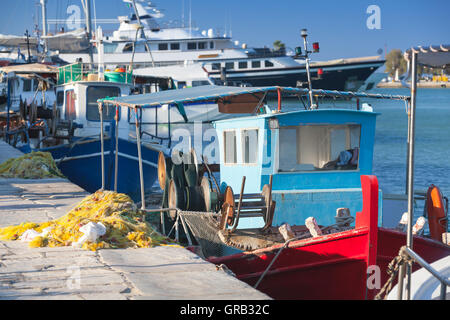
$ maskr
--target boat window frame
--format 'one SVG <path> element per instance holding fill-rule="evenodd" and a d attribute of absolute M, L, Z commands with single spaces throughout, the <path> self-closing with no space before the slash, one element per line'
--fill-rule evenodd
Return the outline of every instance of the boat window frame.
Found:
<path fill-rule="evenodd" d="M 274 67 L 274 63 L 271 61 L 266 59 L 265 61 L 264 59 L 264 66 L 267 67 Z"/>
<path fill-rule="evenodd" d="M 32 87 L 33 89 L 33 85 L 32 81 L 34 81 L 30 78 L 23 78 L 22 83 L 22 91 L 25 92 L 33 92 Z"/>
<path fill-rule="evenodd" d="M 248 69 L 248 61 L 239 61 L 238 64 L 238 69 Z M 243 66 L 245 63 L 245 67 Z"/>
<path fill-rule="evenodd" d="M 168 51 L 169 49 L 169 44 L 167 43 L 158 43 L 158 51 Z"/>
<path fill-rule="evenodd" d="M 60 107 L 64 106 L 65 96 L 65 91 L 63 90 L 59 90 L 57 91 L 56 92 L 56 106 L 59 107 Z"/>
<path fill-rule="evenodd" d="M 197 50 L 197 42 L 187 42 L 187 50 Z M 192 48 L 189 47 L 191 46 Z"/>
<path fill-rule="evenodd" d="M 177 50 L 180 50 L 181 46 L 179 42 L 172 42 L 174 43 L 170 43 L 170 50 L 175 50 L 173 51 Z M 173 48 L 176 47 L 178 48 Z"/>
<path fill-rule="evenodd" d="M 120 97 L 122 93 L 122 88 L 121 88 L 117 86 L 109 85 L 104 86 L 102 85 L 88 85 L 85 92 L 86 94 L 85 101 L 86 105 L 85 116 L 86 120 L 92 122 L 100 122 L 100 114 L 98 111 L 99 119 L 97 120 L 92 120 L 88 118 L 88 112 L 89 104 L 88 100 L 89 98 L 89 94 L 88 92 L 90 88 L 98 87 L 105 88 L 115 88 L 119 90 L 117 97 Z M 108 118 L 104 116 L 103 117 L 103 121 L 105 122 L 114 120 L 115 114 L 115 106 L 110 104 L 106 104 L 103 106 L 109 109 L 112 109 L 112 118 Z M 120 111 L 119 114 L 119 119 L 118 119 L 120 122 Z"/>
<path fill-rule="evenodd" d="M 252 60 L 251 63 L 251 67 L 254 68 L 261 68 L 261 60 Z M 258 64 L 256 67 L 255 64 Z"/>
<path fill-rule="evenodd" d="M 235 68 L 235 63 L 234 61 L 232 62 L 225 62 L 225 69 L 228 70 L 234 70 Z M 229 67 L 232 66 L 231 68 Z"/>
<path fill-rule="evenodd" d="M 214 71 L 218 70 L 221 70 L 221 63 L 219 62 L 214 62 L 216 63 L 211 63 L 211 70 L 216 70 Z"/>
<path fill-rule="evenodd" d="M 242 165 L 245 166 L 254 166 L 258 165 L 259 151 L 259 147 L 260 141 L 259 134 L 260 128 L 258 127 L 250 127 L 248 128 L 243 128 L 240 130 L 241 142 L 241 149 Z M 244 133 L 248 131 L 256 131 L 256 138 L 255 161 L 253 162 L 246 162 L 245 141 Z"/>
<path fill-rule="evenodd" d="M 238 161 L 238 147 L 237 142 L 238 130 L 236 129 L 227 129 L 222 132 L 223 138 L 223 162 L 225 166 L 235 166 L 239 164 Z M 226 134 L 231 132 L 234 133 L 234 162 L 227 162 L 227 152 L 226 154 L 227 148 L 227 143 Z"/>
<path fill-rule="evenodd" d="M 307 173 L 321 173 L 338 172 L 342 173 L 353 172 L 360 172 L 361 148 L 361 139 L 362 127 L 363 127 L 361 123 L 327 123 L 329 124 L 321 123 L 300 123 L 300 124 L 289 126 L 285 126 L 278 128 L 277 146 L 276 167 L 277 174 Z M 359 129 L 359 142 L 357 147 L 358 151 L 356 167 L 349 169 L 332 169 L 320 168 L 314 167 L 314 170 L 301 169 L 297 170 L 280 170 L 281 154 L 281 144 L 280 140 L 281 136 L 280 131 L 283 129 L 296 129 L 296 156 L 298 157 L 300 150 L 298 150 L 299 144 L 298 138 L 300 133 L 298 130 L 302 127 L 307 127 L 309 126 L 338 127 L 346 127 L 350 130 L 350 126 L 357 126 Z M 331 158 L 331 151 L 332 145 L 330 140 L 329 150 Z M 351 131 L 348 132 L 351 138 Z M 327 161 L 330 162 L 336 159 L 334 159 Z M 352 146 L 350 140 L 350 149 Z M 297 158 L 296 162 L 299 160 Z"/>

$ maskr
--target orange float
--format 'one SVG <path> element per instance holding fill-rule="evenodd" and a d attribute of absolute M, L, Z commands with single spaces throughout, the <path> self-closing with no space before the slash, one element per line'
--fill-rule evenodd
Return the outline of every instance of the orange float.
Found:
<path fill-rule="evenodd" d="M 427 201 L 426 203 L 428 216 L 428 220 L 431 238 L 442 242 L 442 234 L 447 232 L 447 225 L 446 218 L 447 216 L 444 205 L 441 192 L 440 192 L 439 188 L 432 184 L 429 188 L 427 192 Z"/>

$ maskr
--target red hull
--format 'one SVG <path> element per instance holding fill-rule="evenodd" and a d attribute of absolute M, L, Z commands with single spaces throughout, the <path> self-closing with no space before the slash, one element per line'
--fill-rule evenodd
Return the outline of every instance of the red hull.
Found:
<path fill-rule="evenodd" d="M 375 177 L 363 176 L 362 180 L 363 194 L 363 212 L 357 214 L 355 229 L 330 235 L 304 240 L 293 241 L 284 249 L 260 283 L 257 289 L 276 299 L 372 299 L 379 289 L 367 289 L 368 266 L 376 265 L 380 268 L 381 286 L 385 283 L 388 278 L 386 271 L 389 263 L 398 253 L 400 247 L 406 244 L 406 234 L 377 227 L 378 205 L 378 184 Z M 251 253 L 241 253 L 225 257 L 208 259 L 215 264 L 224 264 L 236 274 L 237 278 L 249 284 L 254 286 L 271 261 L 275 256 L 281 246 L 274 246 L 269 248 L 258 250 Z M 418 237 L 414 237 L 413 249 L 428 262 L 433 262 L 450 254 L 450 247 L 433 240 Z"/>

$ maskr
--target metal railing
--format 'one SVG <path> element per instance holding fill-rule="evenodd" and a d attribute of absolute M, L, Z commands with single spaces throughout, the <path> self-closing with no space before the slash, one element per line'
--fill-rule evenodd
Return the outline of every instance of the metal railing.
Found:
<path fill-rule="evenodd" d="M 450 286 L 450 279 L 446 278 L 429 264 L 424 260 L 416 253 L 412 250 L 406 246 L 403 246 L 400 251 L 401 255 L 406 258 L 409 257 L 414 262 L 418 264 L 424 268 L 436 278 L 439 280 L 441 286 L 440 291 L 440 299 L 445 301 L 446 297 L 447 286 Z M 409 269 L 413 265 L 402 264 L 400 268 L 399 275 L 398 283 L 397 300 L 403 300 L 403 285 L 406 272 L 407 265 Z M 406 299 L 409 299 L 408 295 Z"/>

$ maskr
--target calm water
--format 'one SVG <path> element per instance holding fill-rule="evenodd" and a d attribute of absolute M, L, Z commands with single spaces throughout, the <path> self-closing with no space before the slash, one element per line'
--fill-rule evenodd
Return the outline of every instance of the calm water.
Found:
<path fill-rule="evenodd" d="M 418 89 L 417 98 L 416 121 L 415 168 L 414 174 L 415 190 L 426 190 L 430 184 L 436 184 L 446 196 L 450 198 L 450 89 Z M 375 112 L 381 113 L 377 120 L 375 144 L 373 173 L 378 177 L 379 184 L 385 193 L 404 193 L 406 188 L 407 130 L 407 115 L 404 101 L 368 99 L 360 102 L 367 102 L 371 104 Z M 400 95 L 410 95 L 410 89 L 377 89 L 370 90 L 370 93 L 378 93 Z M 350 104 L 356 105 L 354 101 L 350 102 L 323 103 L 324 105 L 331 104 L 346 106 Z M 288 102 L 286 108 L 292 110 L 297 103 Z"/>

